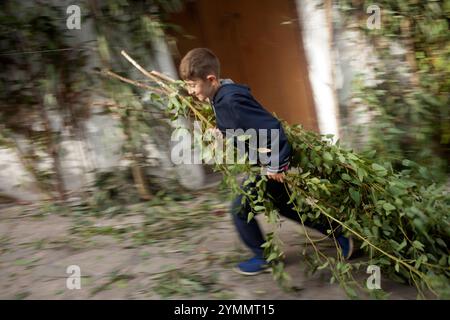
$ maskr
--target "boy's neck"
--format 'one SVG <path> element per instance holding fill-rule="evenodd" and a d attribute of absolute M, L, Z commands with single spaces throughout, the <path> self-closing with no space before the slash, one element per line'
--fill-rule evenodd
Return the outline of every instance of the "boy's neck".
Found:
<path fill-rule="evenodd" d="M 212 103 L 215 96 L 221 85 L 220 80 L 218 80 L 218 81 L 212 84 L 213 88 L 213 91 L 211 93 L 211 97 L 209 97 L 210 104 L 211 103 Z"/>

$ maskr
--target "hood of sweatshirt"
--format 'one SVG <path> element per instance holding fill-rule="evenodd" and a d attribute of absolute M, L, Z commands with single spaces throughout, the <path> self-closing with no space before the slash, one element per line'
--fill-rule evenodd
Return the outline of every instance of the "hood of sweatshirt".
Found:
<path fill-rule="evenodd" d="M 250 92 L 250 88 L 247 85 L 239 84 L 234 83 L 233 80 L 229 79 L 220 79 L 220 86 L 213 98 L 212 103 L 215 104 L 219 103 L 223 96 L 228 93 L 241 92 L 247 94 Z"/>

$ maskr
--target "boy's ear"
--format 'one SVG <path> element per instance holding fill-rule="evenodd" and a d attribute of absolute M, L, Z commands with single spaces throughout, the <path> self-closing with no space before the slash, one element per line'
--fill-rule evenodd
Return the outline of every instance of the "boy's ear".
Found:
<path fill-rule="evenodd" d="M 206 79 L 212 83 L 212 82 L 217 81 L 218 81 L 217 77 L 214 75 L 211 74 L 207 76 Z"/>

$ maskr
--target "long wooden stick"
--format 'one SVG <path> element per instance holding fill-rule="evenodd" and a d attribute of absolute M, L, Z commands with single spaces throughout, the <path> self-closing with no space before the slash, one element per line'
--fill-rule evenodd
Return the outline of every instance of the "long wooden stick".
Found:
<path fill-rule="evenodd" d="M 158 78 L 150 73 L 141 66 L 133 59 L 123 50 L 122 49 L 121 53 L 124 57 L 140 71 L 146 76 L 151 79 L 158 83 L 161 87 L 166 88 L 167 88 L 167 85 L 159 80 Z"/>
<path fill-rule="evenodd" d="M 105 70 L 99 73 L 106 75 L 124 82 L 127 83 L 134 85 L 141 88 L 149 90 L 154 91 L 161 94 L 165 93 L 164 91 L 158 88 L 153 87 L 134 80 L 129 79 L 119 75 L 109 70 Z"/>
<path fill-rule="evenodd" d="M 154 70 L 149 73 L 157 77 L 161 78 L 161 79 L 171 83 L 173 83 L 175 80 L 166 75 Z"/>

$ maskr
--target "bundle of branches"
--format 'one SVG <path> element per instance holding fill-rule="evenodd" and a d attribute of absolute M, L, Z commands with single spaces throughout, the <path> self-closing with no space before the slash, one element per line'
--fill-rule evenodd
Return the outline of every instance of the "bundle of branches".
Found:
<path fill-rule="evenodd" d="M 290 198 L 303 222 L 324 222 L 330 224 L 329 238 L 334 240 L 334 231 L 332 227 L 338 225 L 347 234 L 360 241 L 360 246 L 368 258 L 352 263 L 345 261 L 340 254 L 336 257 L 324 254 L 313 239 L 306 233 L 315 252 L 310 256 L 314 271 L 327 268 L 332 272 L 331 282 L 338 281 L 350 296 L 357 296 L 355 288 L 365 289 L 353 277 L 353 272 L 362 266 L 373 265 L 380 267 L 382 274 L 396 280 L 414 285 L 422 298 L 432 293 L 441 298 L 450 296 L 450 259 L 448 247 L 450 240 L 450 200 L 443 188 L 435 185 L 419 186 L 409 176 L 419 166 L 408 160 L 403 161 L 404 171 L 394 171 L 389 163 L 375 163 L 369 154 L 358 154 L 332 142 L 332 136 L 319 134 L 305 130 L 299 125 L 292 125 L 282 122 L 293 150 L 292 167 L 286 178 Z M 165 102 L 172 117 L 184 116 L 196 118 L 202 125 L 202 129 L 214 128 L 213 112 L 210 105 L 199 102 L 186 95 L 183 82 L 173 80 L 156 72 L 148 73 L 124 52 L 124 56 L 137 68 L 153 81 L 151 86 L 123 78 L 109 71 L 108 75 L 152 91 L 152 97 L 157 103 Z M 279 218 L 271 203 L 264 196 L 266 177 L 256 184 L 256 194 L 252 195 L 245 192 L 236 179 L 236 174 L 246 172 L 249 182 L 254 181 L 260 172 L 248 164 L 235 164 L 229 165 L 216 161 L 216 168 L 224 173 L 226 181 L 234 191 L 246 194 L 254 213 L 263 212 L 271 223 L 278 224 Z M 286 281 L 289 277 L 284 270 L 281 244 L 275 231 L 266 236 L 265 251 L 268 261 L 274 261 L 273 273 L 276 279 Z"/>

